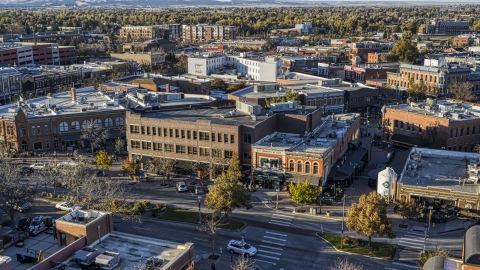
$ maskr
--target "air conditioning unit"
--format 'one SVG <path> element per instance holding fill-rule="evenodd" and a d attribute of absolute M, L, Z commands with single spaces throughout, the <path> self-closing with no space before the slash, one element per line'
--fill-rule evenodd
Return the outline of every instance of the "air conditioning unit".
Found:
<path fill-rule="evenodd" d="M 106 251 L 96 257 L 95 260 L 95 264 L 97 267 L 97 269 L 103 269 L 108 270 L 112 269 L 119 264 L 120 258 L 119 253 L 108 251 Z"/>
<path fill-rule="evenodd" d="M 100 253 L 98 249 L 88 248 L 90 247 L 85 247 L 75 252 L 75 253 L 73 257 L 75 262 L 79 265 L 81 265 L 88 266 L 94 262 L 96 258 Z"/>

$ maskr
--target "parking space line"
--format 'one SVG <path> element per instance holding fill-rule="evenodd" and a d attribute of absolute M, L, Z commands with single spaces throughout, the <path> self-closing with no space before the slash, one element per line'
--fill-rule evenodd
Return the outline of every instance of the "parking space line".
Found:
<path fill-rule="evenodd" d="M 268 236 L 264 236 L 264 238 L 272 239 L 285 242 L 286 240 L 287 239 L 282 239 Z"/>
<path fill-rule="evenodd" d="M 285 246 L 285 244 L 273 242 L 272 241 L 262 240 L 262 242 L 276 245 L 281 246 Z"/>
<path fill-rule="evenodd" d="M 284 250 L 282 248 L 270 247 L 271 246 L 260 245 L 260 247 L 272 249 L 277 250 L 281 250 L 279 251 Z"/>
<path fill-rule="evenodd" d="M 271 234 L 282 236 L 286 236 L 284 237 L 288 236 L 285 234 L 281 234 L 272 232 L 266 231 L 266 233 Z"/>
<path fill-rule="evenodd" d="M 268 263 L 271 264 L 276 265 L 276 263 L 263 260 L 257 259 L 254 260 L 257 261 Z"/>
<path fill-rule="evenodd" d="M 276 257 L 269 256 L 261 254 L 257 254 L 256 256 L 258 256 L 262 257 L 276 260 L 280 260 L 280 258 Z"/>

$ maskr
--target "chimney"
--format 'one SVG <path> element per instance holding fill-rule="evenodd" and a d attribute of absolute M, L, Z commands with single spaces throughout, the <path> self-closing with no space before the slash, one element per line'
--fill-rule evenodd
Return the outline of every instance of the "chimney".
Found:
<path fill-rule="evenodd" d="M 71 90 L 72 102 L 76 102 L 76 89 L 72 87 Z"/>
<path fill-rule="evenodd" d="M 167 84 L 165 86 L 165 91 L 166 93 L 170 93 L 170 86 L 171 85 Z"/>

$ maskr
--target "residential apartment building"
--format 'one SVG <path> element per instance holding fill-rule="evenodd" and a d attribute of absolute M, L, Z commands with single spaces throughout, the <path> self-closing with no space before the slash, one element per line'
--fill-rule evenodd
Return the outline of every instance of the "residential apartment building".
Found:
<path fill-rule="evenodd" d="M 291 71 L 299 71 L 303 70 L 308 71 L 312 70 L 317 71 L 320 63 L 330 65 L 334 60 L 330 57 L 323 57 L 321 58 L 316 55 L 311 56 L 283 56 L 279 57 L 282 61 L 283 66 L 283 70 L 285 73 Z"/>
<path fill-rule="evenodd" d="M 236 152 L 245 171 L 250 171 L 252 162 L 252 145 L 262 138 L 276 131 L 300 134 L 310 131 L 321 123 L 321 111 L 316 109 L 295 109 L 272 113 L 262 112 L 260 106 L 246 102 L 237 102 L 236 108 L 215 108 L 199 106 L 194 106 L 173 110 L 133 110 L 126 115 L 127 128 L 128 150 L 132 158 L 146 164 L 151 157 L 162 157 L 176 160 L 178 169 L 185 173 L 193 173 L 200 165 L 204 171 L 209 171 L 208 164 L 217 163 L 227 164 L 229 158 Z"/>
<path fill-rule="evenodd" d="M 204 53 L 197 56 L 188 57 L 188 74 L 195 75 L 209 76 L 216 73 L 221 74 L 227 74 L 235 76 L 235 77 L 239 75 L 244 76 L 248 79 L 259 81 L 275 82 L 277 77 L 282 74 L 282 60 L 276 57 L 257 57 L 243 53 L 236 55 L 228 55 L 221 53 Z"/>
<path fill-rule="evenodd" d="M 357 42 L 351 43 L 350 48 L 349 55 L 349 59 L 351 59 L 355 57 L 360 57 L 364 62 L 368 61 L 368 54 L 371 53 L 387 53 L 392 49 L 394 44 L 392 43 L 383 43 L 371 41 L 365 41 L 363 42 Z"/>
<path fill-rule="evenodd" d="M 60 67 L 56 66 L 42 66 L 34 68 L 35 67 L 30 68 L 24 67 L 16 69 L 22 73 L 22 94 L 25 99 L 36 97 L 46 96 L 50 93 L 56 93 L 63 87 L 72 87 L 70 86 L 80 87 L 84 78 L 82 71 L 77 69 L 70 69 L 65 66 Z"/>
<path fill-rule="evenodd" d="M 445 141 L 440 147 L 447 150 L 463 152 L 474 152 L 475 147 L 480 139 L 480 107 L 464 103 L 445 100 L 439 100 L 427 99 L 427 102 L 412 102 L 408 104 L 393 105 L 385 107 L 382 120 L 384 128 L 383 133 L 384 140 L 403 145 L 419 145 L 428 128 L 435 128 L 438 133 L 436 137 L 437 143 Z"/>
<path fill-rule="evenodd" d="M 137 40 L 144 39 L 142 40 L 161 39 L 169 39 L 169 29 L 165 29 L 165 28 L 159 25 L 155 25 L 151 26 L 125 26 L 120 29 L 119 34 L 120 38 L 130 38 L 133 40 Z"/>
<path fill-rule="evenodd" d="M 182 25 L 180 24 L 164 24 L 159 26 L 163 28 L 169 30 L 169 39 L 172 40 L 180 40 L 182 37 Z"/>
<path fill-rule="evenodd" d="M 0 103 L 5 104 L 9 103 L 20 95 L 22 91 L 22 73 L 14 68 L 0 68 Z"/>
<path fill-rule="evenodd" d="M 473 31 L 469 29 L 469 21 L 462 21 L 458 20 L 454 21 L 438 21 L 434 20 L 431 24 L 421 25 L 419 29 L 418 33 L 429 35 L 454 35 L 469 34 L 473 32 Z"/>
<path fill-rule="evenodd" d="M 144 64 L 154 66 L 158 66 L 164 63 L 165 63 L 165 53 L 161 52 L 148 52 L 140 53 L 133 52 L 129 53 L 112 53 L 110 54 L 112 59 L 114 59 L 126 61 L 134 61 L 138 63 L 136 64 Z"/>
<path fill-rule="evenodd" d="M 111 139 L 125 136 L 123 132 L 125 109 L 114 96 L 105 95 L 91 87 L 77 90 L 73 88 L 70 92 L 64 92 L 38 98 L 17 102 L 17 104 L 11 104 L 0 106 L 0 143 L 4 144 L 10 153 L 31 152 L 52 152 L 56 150 L 66 150 L 70 147 L 80 146 L 82 130 L 92 124 L 109 130 Z"/>
<path fill-rule="evenodd" d="M 471 71 L 470 67 L 466 66 L 460 66 L 447 63 L 443 63 L 438 66 L 424 66 L 405 64 L 401 64 L 399 73 L 388 73 L 387 78 L 387 84 L 398 89 L 405 90 L 410 86 L 409 79 L 412 78 L 414 83 L 418 83 L 423 82 L 428 88 L 428 92 L 435 95 L 443 95 L 448 93 L 448 86 L 455 82 L 468 82 Z"/>
<path fill-rule="evenodd" d="M 200 24 L 196 25 L 182 25 L 182 41 L 185 43 L 196 43 L 208 41 L 213 40 L 236 40 L 236 27 L 234 26 L 209 25 L 204 24 Z"/>
<path fill-rule="evenodd" d="M 29 64 L 66 65 L 76 63 L 76 52 L 74 46 L 59 46 L 55 43 L 28 43 L 11 42 L 7 43 L 0 43 L 0 64 L 22 66 Z"/>
<path fill-rule="evenodd" d="M 309 179 L 310 184 L 314 186 L 324 186 L 332 168 L 339 158 L 343 156 L 348 149 L 351 141 L 357 140 L 359 136 L 360 116 L 355 114 L 341 114 L 332 116 L 334 119 L 324 121 L 305 136 L 297 134 L 293 134 L 276 132 L 261 139 L 253 145 L 253 156 L 252 160 L 253 174 L 252 179 L 258 184 L 270 186 L 279 185 L 283 185 L 287 182 L 304 182 Z M 346 182 L 350 183 L 350 177 L 345 177 Z"/>

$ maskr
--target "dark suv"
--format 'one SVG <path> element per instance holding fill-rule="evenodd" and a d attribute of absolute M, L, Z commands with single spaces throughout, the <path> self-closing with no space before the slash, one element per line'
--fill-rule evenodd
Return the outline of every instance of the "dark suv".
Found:
<path fill-rule="evenodd" d="M 31 218 L 29 217 L 21 217 L 16 227 L 16 230 L 20 231 L 24 231 L 28 230 L 29 227 L 31 222 Z"/>

